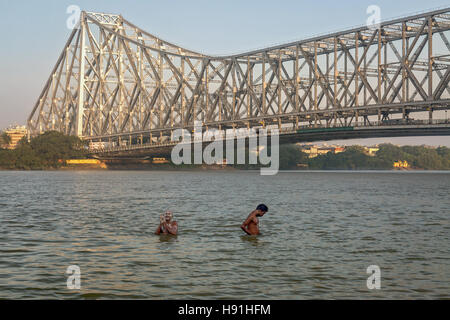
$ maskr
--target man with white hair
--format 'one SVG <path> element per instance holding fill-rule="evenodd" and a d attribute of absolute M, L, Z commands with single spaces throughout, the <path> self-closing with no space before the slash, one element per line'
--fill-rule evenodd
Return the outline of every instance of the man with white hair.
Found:
<path fill-rule="evenodd" d="M 160 216 L 160 223 L 155 233 L 157 235 L 164 234 L 177 235 L 178 227 L 177 221 L 173 221 L 173 213 L 170 211 L 166 211 L 166 213 L 165 214 Z"/>

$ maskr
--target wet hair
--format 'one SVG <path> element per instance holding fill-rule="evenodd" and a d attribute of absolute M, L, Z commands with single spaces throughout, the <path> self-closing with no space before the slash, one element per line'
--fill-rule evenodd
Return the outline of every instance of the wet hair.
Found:
<path fill-rule="evenodd" d="M 264 212 L 268 212 L 268 208 L 265 204 L 261 204 L 257 206 L 256 210 L 259 210 Z"/>

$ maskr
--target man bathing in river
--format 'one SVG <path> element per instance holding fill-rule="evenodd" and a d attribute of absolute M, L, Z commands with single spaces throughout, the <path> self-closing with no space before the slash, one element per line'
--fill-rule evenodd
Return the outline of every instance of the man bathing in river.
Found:
<path fill-rule="evenodd" d="M 257 218 L 264 216 L 265 213 L 268 212 L 268 208 L 265 204 L 261 204 L 257 206 L 256 210 L 252 211 L 248 217 L 241 226 L 241 229 L 249 235 L 258 235 L 260 234 L 259 229 L 259 219 Z"/>
<path fill-rule="evenodd" d="M 171 211 L 166 211 L 166 213 L 165 214 L 160 216 L 160 223 L 155 233 L 157 235 L 164 234 L 177 235 L 178 227 L 178 226 L 177 222 L 173 220 L 173 215 Z"/>

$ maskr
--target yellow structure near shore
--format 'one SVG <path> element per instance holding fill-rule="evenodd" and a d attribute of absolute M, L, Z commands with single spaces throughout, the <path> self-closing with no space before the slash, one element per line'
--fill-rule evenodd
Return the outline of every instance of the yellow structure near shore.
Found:
<path fill-rule="evenodd" d="M 393 168 L 408 168 L 410 167 L 409 164 L 406 160 L 404 161 L 398 160 L 400 161 L 394 162 L 393 166 L 395 167 Z"/>
<path fill-rule="evenodd" d="M 153 164 L 167 164 L 170 162 L 165 158 L 153 158 L 152 161 Z"/>
<path fill-rule="evenodd" d="M 70 165 L 93 166 L 98 166 L 101 168 L 107 168 L 106 164 L 102 161 L 95 159 L 69 159 L 71 160 L 66 160 L 66 165 Z"/>

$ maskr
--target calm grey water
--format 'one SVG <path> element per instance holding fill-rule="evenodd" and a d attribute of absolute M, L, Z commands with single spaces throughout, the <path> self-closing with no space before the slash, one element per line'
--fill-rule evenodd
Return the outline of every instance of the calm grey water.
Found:
<path fill-rule="evenodd" d="M 260 176 L 258 172 L 156 172 L 142 171 L 30 172 L 3 172 L 0 176 L 0 298 L 46 298 L 231 299 L 313 299 L 374 298 L 427 299 L 450 298 L 450 174 L 442 172 L 429 173 L 407 172 L 287 172 L 269 177 Z M 269 205 L 269 213 L 261 219 L 263 235 L 257 238 L 244 236 L 239 227 L 250 211 L 261 201 Z M 153 236 L 161 213 L 170 207 L 180 227 L 179 237 Z M 81 267 L 81 290 L 68 290 L 66 269 L 70 264 Z M 369 290 L 366 285 L 368 265 L 378 265 L 381 270 L 381 290 Z"/>

